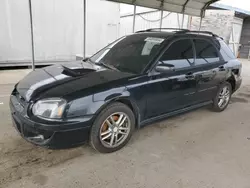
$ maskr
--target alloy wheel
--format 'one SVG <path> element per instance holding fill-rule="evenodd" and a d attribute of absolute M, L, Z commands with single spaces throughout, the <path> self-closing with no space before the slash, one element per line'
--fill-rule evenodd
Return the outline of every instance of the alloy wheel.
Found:
<path fill-rule="evenodd" d="M 226 87 L 223 87 L 219 95 L 218 100 L 218 104 L 219 108 L 223 109 L 228 103 L 230 99 L 230 90 L 228 86 L 224 86 Z"/>
<path fill-rule="evenodd" d="M 108 117 L 106 119 L 103 123 L 100 129 L 100 133 L 99 134 L 100 140 L 103 145 L 108 148 L 112 148 L 116 147 L 120 145 L 125 141 L 128 136 L 130 132 L 131 126 L 131 122 L 127 114 L 126 114 L 122 112 L 116 112 L 118 113 L 114 113 Z"/>

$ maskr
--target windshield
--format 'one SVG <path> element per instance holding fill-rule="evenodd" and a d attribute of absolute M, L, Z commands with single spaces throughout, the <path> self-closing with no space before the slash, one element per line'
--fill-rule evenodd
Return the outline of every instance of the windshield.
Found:
<path fill-rule="evenodd" d="M 154 56 L 155 56 L 164 40 L 164 38 L 152 37 L 141 35 L 131 35 L 119 39 L 113 43 L 103 49 L 90 58 L 90 60 L 96 63 L 105 65 L 119 70 L 120 71 L 128 72 L 138 74 L 142 72 L 142 71 Z"/>

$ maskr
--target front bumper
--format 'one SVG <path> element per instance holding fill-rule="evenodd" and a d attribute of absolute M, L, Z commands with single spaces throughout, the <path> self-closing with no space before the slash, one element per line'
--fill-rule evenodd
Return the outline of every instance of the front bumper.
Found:
<path fill-rule="evenodd" d="M 30 119 L 25 112 L 25 110 L 21 111 L 20 108 L 16 108 L 21 105 L 16 103 L 18 102 L 15 100 L 11 100 L 16 96 L 11 96 L 10 103 L 11 114 L 13 123 L 14 126 L 20 135 L 26 140 L 36 145 L 37 145 L 53 149 L 60 149 L 73 147 L 81 145 L 89 139 L 90 128 L 93 123 L 93 116 L 87 116 L 58 122 L 54 122 L 42 120 L 42 122 L 38 122 Z"/>

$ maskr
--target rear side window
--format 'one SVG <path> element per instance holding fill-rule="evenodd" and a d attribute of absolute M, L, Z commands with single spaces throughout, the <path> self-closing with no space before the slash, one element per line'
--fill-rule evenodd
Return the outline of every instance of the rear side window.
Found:
<path fill-rule="evenodd" d="M 164 63 L 173 65 L 176 68 L 174 69 L 179 69 L 189 67 L 194 61 L 194 56 L 192 44 L 191 40 L 187 39 L 182 39 L 184 40 L 179 40 L 173 43 L 166 51 L 160 59 L 161 63 Z"/>
<path fill-rule="evenodd" d="M 210 63 L 214 63 L 220 61 L 220 59 L 219 54 L 217 50 L 212 43 L 209 42 L 205 40 L 199 39 L 193 39 L 194 43 L 196 52 L 196 59 L 195 64 L 198 65 L 206 64 Z"/>
<path fill-rule="evenodd" d="M 219 40 L 219 45 L 220 51 L 224 59 L 227 61 L 231 59 L 236 59 L 235 55 L 234 54 L 230 48 L 228 46 L 223 40 L 219 39 L 218 42 Z"/>

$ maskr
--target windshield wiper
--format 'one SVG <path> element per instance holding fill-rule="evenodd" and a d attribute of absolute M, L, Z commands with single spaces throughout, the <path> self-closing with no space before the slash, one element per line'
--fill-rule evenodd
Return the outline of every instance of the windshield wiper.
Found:
<path fill-rule="evenodd" d="M 95 64 L 95 62 L 90 58 L 89 58 L 86 60 L 92 64 Z"/>
<path fill-rule="evenodd" d="M 86 58 L 81 61 L 86 62 L 92 65 L 92 66 L 96 63 L 92 60 L 90 59 L 92 58 Z"/>
<path fill-rule="evenodd" d="M 117 68 L 111 65 L 109 65 L 101 61 L 97 62 L 94 63 L 97 65 L 99 65 L 107 68 L 113 70 L 119 71 Z"/>

